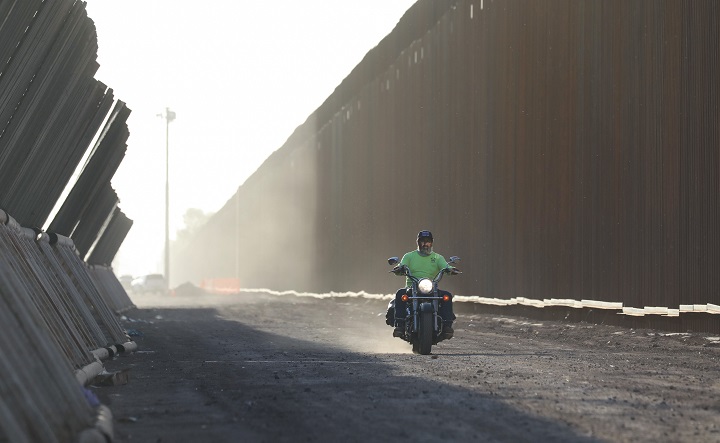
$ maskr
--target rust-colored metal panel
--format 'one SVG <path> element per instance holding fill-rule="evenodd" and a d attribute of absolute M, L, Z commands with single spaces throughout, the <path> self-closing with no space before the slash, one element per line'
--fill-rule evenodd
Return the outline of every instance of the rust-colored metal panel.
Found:
<path fill-rule="evenodd" d="M 720 183 L 719 36 L 720 4 L 711 0 L 634 2 L 619 0 L 463 0 L 440 2 L 421 0 L 404 16 L 396 29 L 368 54 L 303 127 L 312 143 L 299 142 L 291 138 L 276 157 L 267 161 L 211 223 L 229 231 L 239 219 L 230 205 L 255 214 L 243 219 L 240 232 L 255 232 L 258 221 L 276 217 L 276 207 L 294 207 L 278 224 L 288 230 L 301 221 L 308 236 L 298 243 L 296 259 L 312 261 L 314 273 L 307 286 L 316 290 L 363 290 L 389 293 L 400 283 L 386 276 L 383 258 L 413 249 L 415 233 L 422 228 L 434 230 L 438 252 L 463 256 L 465 275 L 447 282 L 456 293 L 489 297 L 566 298 L 618 302 L 633 307 L 720 303 L 720 249 L 718 191 Z M 279 237 L 246 238 L 266 256 L 293 262 Z M 253 285 L 284 287 L 270 276 L 247 275 Z M 301 163 L 313 180 L 293 180 Z M 291 203 L 311 199 L 306 208 Z"/>

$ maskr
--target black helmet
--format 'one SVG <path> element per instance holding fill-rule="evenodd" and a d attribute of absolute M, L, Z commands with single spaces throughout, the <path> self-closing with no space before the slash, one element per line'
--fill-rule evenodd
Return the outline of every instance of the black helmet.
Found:
<path fill-rule="evenodd" d="M 432 243 L 433 239 L 433 236 L 431 232 L 427 230 L 423 230 L 419 232 L 417 236 L 417 242 L 419 242 L 421 238 L 429 238 Z"/>

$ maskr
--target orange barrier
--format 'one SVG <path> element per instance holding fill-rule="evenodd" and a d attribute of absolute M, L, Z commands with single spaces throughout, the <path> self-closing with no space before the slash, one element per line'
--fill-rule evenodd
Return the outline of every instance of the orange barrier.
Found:
<path fill-rule="evenodd" d="M 240 292 L 240 282 L 238 278 L 212 278 L 208 279 L 203 279 L 199 287 L 209 293 L 218 294 L 234 294 Z"/>

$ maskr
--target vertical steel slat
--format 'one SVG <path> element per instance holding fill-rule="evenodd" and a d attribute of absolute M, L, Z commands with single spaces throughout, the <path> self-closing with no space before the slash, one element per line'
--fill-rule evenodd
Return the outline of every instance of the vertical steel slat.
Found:
<path fill-rule="evenodd" d="M 31 299 L 37 308 L 43 315 L 45 321 L 57 344 L 65 354 L 68 360 L 68 365 L 74 370 L 92 361 L 88 350 L 99 348 L 102 342 L 95 341 L 102 338 L 101 334 L 94 335 L 78 316 L 74 306 L 61 295 L 63 290 L 62 286 L 57 279 L 42 263 L 32 239 L 23 234 L 18 226 L 12 226 L 8 228 L 0 227 L 0 232 L 4 241 L 2 248 L 9 255 L 17 258 L 11 263 L 12 269 L 26 286 L 26 291 L 31 294 Z"/>
<path fill-rule="evenodd" d="M 91 408 L 78 387 L 77 382 L 70 371 L 58 371 L 58 365 L 64 358 L 45 324 L 41 315 L 32 301 L 34 294 L 27 290 L 27 283 L 22 281 L 22 274 L 16 273 L 9 254 L 3 252 L 0 256 L 0 316 L 3 326 L 3 332 L 0 336 L 0 345 L 5 350 L 0 357 L 0 369 L 4 374 L 0 381 L 3 395 L 0 399 L 0 437 L 9 441 L 69 441 L 75 439 L 79 430 L 92 424 L 93 420 Z M 4 228 L 0 225 L 0 238 Z"/>

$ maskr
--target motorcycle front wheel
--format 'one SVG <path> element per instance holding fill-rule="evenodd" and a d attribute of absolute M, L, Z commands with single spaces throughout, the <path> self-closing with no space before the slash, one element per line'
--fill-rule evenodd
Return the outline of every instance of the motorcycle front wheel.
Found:
<path fill-rule="evenodd" d="M 433 339 L 433 312 L 421 312 L 418 324 L 418 353 L 422 355 L 429 355 L 431 351 Z"/>

